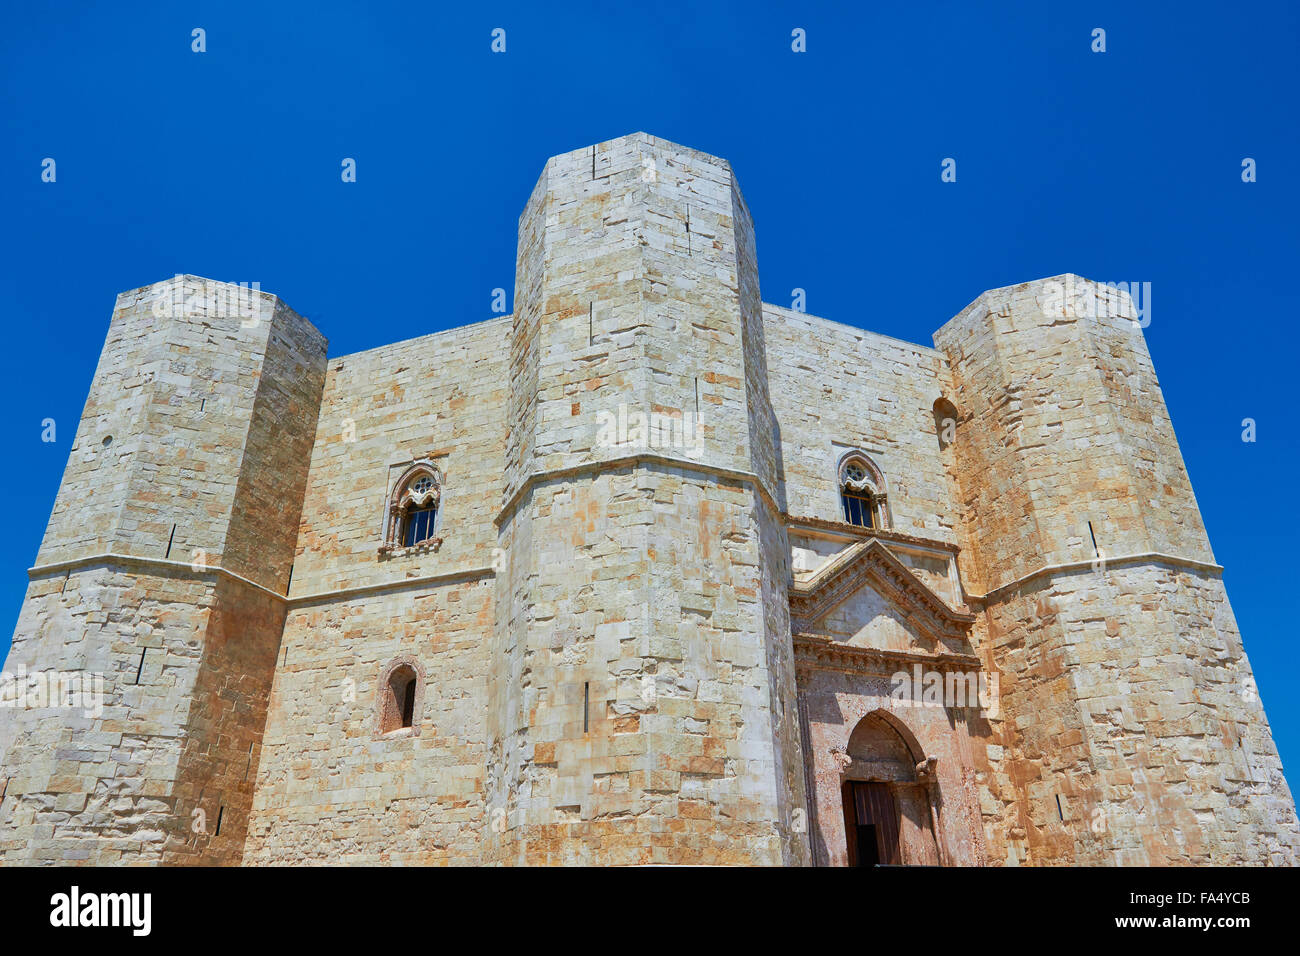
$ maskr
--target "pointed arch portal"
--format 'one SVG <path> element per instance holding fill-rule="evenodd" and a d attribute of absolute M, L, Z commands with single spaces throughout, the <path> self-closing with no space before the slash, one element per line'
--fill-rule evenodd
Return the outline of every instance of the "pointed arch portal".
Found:
<path fill-rule="evenodd" d="M 878 709 L 864 716 L 851 732 L 846 749 L 841 793 L 848 866 L 866 867 L 881 865 L 943 864 L 938 840 L 937 791 L 933 758 L 927 759 L 915 736 L 893 715 Z"/>

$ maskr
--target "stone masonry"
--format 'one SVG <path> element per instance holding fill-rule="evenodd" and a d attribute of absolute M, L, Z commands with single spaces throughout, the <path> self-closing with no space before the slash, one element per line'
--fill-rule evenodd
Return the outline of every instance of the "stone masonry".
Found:
<path fill-rule="evenodd" d="M 549 159 L 520 219 L 513 314 L 329 360 L 321 333 L 273 296 L 183 275 L 120 296 L 18 622 L 0 698 L 0 861 L 11 864 L 925 864 L 956 865 L 1295 864 L 1296 811 L 1130 298 L 1071 274 L 984 293 L 937 332 L 931 349 L 761 302 L 753 221 L 727 161 L 639 133 Z M 33 697 L 25 681 L 50 672 L 100 680 L 96 708 Z"/>

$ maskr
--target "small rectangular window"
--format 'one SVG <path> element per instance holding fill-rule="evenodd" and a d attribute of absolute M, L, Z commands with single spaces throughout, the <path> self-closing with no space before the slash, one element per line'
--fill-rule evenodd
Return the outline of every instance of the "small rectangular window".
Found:
<path fill-rule="evenodd" d="M 433 530 L 435 521 L 436 509 L 431 508 L 413 510 L 408 516 L 405 523 L 403 539 L 403 545 L 409 547 L 424 542 L 433 536 Z"/>
<path fill-rule="evenodd" d="M 861 527 L 874 527 L 874 502 L 869 498 L 846 492 L 842 496 L 844 519 L 847 523 Z"/>

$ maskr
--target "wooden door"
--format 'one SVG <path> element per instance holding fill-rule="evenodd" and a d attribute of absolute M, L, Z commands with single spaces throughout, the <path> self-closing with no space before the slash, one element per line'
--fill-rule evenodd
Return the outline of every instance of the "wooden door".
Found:
<path fill-rule="evenodd" d="M 894 796 L 888 784 L 851 781 L 844 784 L 844 805 L 847 847 L 850 866 L 872 866 L 878 864 L 897 865 L 901 863 L 899 844 L 899 825 Z"/>

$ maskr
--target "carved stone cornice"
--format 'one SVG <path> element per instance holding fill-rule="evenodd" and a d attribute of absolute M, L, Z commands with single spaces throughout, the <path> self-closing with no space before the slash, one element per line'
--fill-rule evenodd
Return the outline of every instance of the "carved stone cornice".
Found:
<path fill-rule="evenodd" d="M 815 669 L 832 670 L 861 675 L 889 676 L 918 663 L 926 670 L 969 672 L 982 669 L 982 662 L 974 655 L 895 650 L 855 646 L 807 634 L 796 634 L 793 640 L 796 671 Z"/>
<path fill-rule="evenodd" d="M 795 530 L 804 529 L 831 532 L 864 540 L 877 539 L 925 549 L 947 552 L 956 555 L 962 550 L 957 544 L 937 539 L 910 534 L 891 529 L 869 528 L 853 525 L 843 521 L 803 516 L 786 515 L 788 527 Z"/>
<path fill-rule="evenodd" d="M 878 540 L 874 539 L 856 542 L 825 565 L 806 581 L 794 583 L 789 590 L 792 631 L 796 633 L 815 632 L 814 623 L 867 584 L 896 607 L 899 613 L 920 632 L 935 639 L 942 637 L 958 639 L 966 638 L 975 619 L 975 614 L 954 610 L 917 577 Z"/>

